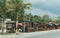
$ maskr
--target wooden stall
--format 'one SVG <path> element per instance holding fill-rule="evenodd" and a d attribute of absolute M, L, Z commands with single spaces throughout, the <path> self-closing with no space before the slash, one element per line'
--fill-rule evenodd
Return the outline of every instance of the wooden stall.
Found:
<path fill-rule="evenodd" d="M 11 33 L 15 32 L 16 27 L 16 23 L 14 21 L 10 21 L 6 23 L 6 27 L 7 33 Z"/>
<path fill-rule="evenodd" d="M 39 22 L 25 22 L 25 32 L 30 32 L 41 31 L 51 30 L 55 29 L 59 29 L 60 25 L 56 25 L 52 24 L 50 27 L 48 24 Z"/>
<path fill-rule="evenodd" d="M 34 22 L 27 22 L 23 23 L 25 24 L 25 31 L 28 32 L 33 32 L 38 31 L 38 23 Z"/>

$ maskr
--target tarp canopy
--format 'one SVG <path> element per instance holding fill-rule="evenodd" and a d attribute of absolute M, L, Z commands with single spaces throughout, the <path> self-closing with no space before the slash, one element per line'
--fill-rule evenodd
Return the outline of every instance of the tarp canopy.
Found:
<path fill-rule="evenodd" d="M 19 26 L 23 26 L 23 23 L 18 23 Z"/>

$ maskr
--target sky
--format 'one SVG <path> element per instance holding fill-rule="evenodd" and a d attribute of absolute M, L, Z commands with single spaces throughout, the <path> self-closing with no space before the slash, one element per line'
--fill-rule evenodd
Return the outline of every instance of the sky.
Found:
<path fill-rule="evenodd" d="M 48 14 L 51 18 L 55 18 L 59 16 L 60 16 L 60 0 L 24 0 L 25 3 L 29 3 L 30 2 L 32 4 L 31 11 L 32 14 L 35 15 L 44 16 L 42 15 Z M 27 12 L 30 13 L 29 9 L 28 11 L 27 9 L 26 14 Z"/>

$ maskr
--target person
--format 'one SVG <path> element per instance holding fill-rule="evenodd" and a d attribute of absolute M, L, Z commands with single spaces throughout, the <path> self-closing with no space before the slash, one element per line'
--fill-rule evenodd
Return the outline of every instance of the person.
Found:
<path fill-rule="evenodd" d="M 22 32 L 22 29 L 18 29 L 19 32 Z"/>
<path fill-rule="evenodd" d="M 48 24 L 48 29 L 49 27 L 52 31 L 52 23 L 50 21 Z"/>
<path fill-rule="evenodd" d="M 23 24 L 24 23 L 20 22 L 18 24 L 18 31 L 21 32 L 22 32 L 23 28 L 22 30 L 23 26 Z"/>

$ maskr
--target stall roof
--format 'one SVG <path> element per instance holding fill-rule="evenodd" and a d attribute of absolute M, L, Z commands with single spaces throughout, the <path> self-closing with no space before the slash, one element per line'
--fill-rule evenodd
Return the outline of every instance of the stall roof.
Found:
<path fill-rule="evenodd" d="M 35 22 L 36 23 L 38 21 L 19 21 L 22 22 Z M 39 21 L 38 23 L 40 23 Z"/>
<path fill-rule="evenodd" d="M 23 26 L 23 23 L 18 23 L 19 26 Z"/>
<path fill-rule="evenodd" d="M 14 23 L 16 21 L 7 21 L 9 22 L 5 22 L 8 23 Z"/>

